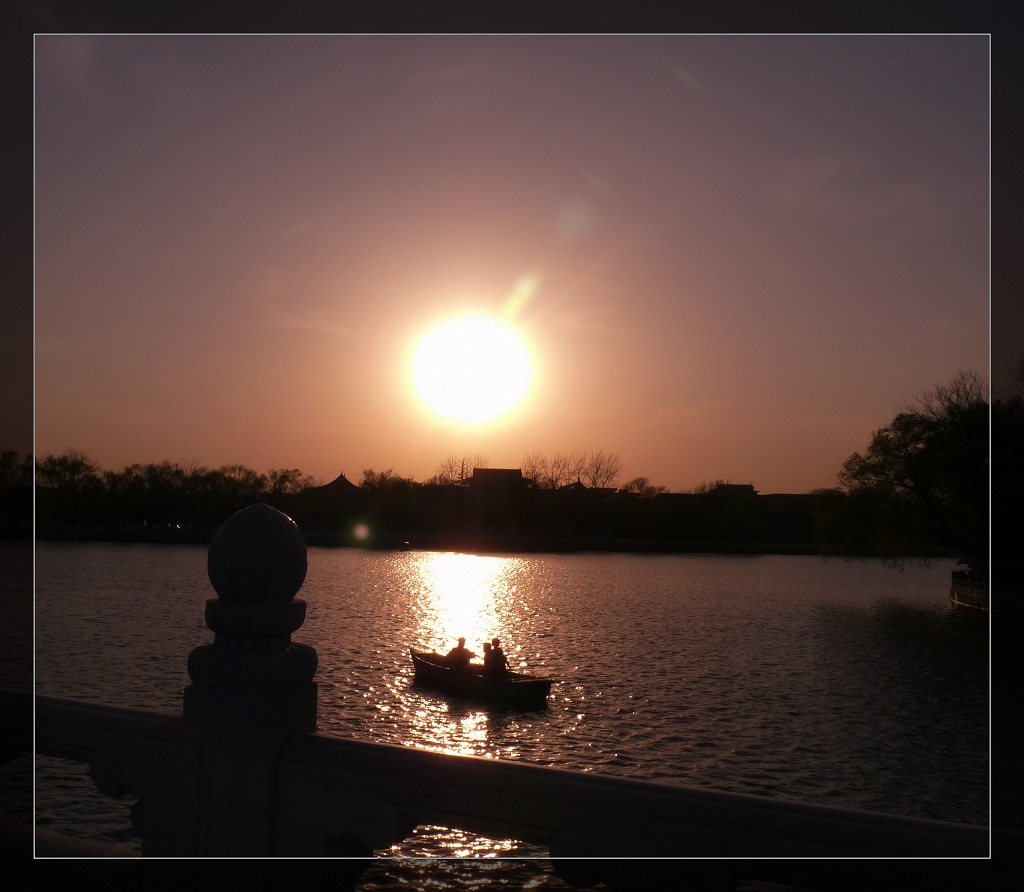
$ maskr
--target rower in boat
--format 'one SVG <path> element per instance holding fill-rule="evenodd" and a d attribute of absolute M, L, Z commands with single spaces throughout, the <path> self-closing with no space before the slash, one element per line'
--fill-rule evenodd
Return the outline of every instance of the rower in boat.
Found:
<path fill-rule="evenodd" d="M 500 645 L 500 638 L 494 637 L 491 642 L 484 645 L 484 674 L 489 677 L 494 678 L 501 678 L 506 674 L 508 667 L 507 660 Z"/>
<path fill-rule="evenodd" d="M 446 656 L 446 660 L 449 666 L 458 669 L 464 669 L 468 668 L 470 661 L 476 654 L 470 650 L 465 645 L 465 637 L 460 637 L 456 646 L 450 650 Z"/>

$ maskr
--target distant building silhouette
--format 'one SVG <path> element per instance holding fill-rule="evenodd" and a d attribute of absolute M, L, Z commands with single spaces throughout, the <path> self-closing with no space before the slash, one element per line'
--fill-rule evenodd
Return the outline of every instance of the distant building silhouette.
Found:
<path fill-rule="evenodd" d="M 755 497 L 759 494 L 752 484 L 740 484 L 718 483 L 708 491 L 707 496 Z"/>
<path fill-rule="evenodd" d="M 521 469 L 475 468 L 468 482 L 469 496 L 466 521 L 470 529 L 505 535 L 514 535 L 521 532 L 526 495 L 534 486 L 533 481 L 523 477 Z"/>
<path fill-rule="evenodd" d="M 470 487 L 479 492 L 496 493 L 519 492 L 531 486 L 533 482 L 523 477 L 521 469 L 481 468 L 475 467 L 469 480 Z"/>

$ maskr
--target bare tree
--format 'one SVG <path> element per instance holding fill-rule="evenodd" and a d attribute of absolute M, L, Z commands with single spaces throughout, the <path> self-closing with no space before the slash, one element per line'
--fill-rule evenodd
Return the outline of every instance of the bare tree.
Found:
<path fill-rule="evenodd" d="M 587 456 L 583 469 L 583 482 L 593 488 L 611 487 L 617 479 L 621 469 L 621 462 L 619 457 L 615 454 L 597 450 Z"/>
<path fill-rule="evenodd" d="M 240 491 L 258 493 L 266 490 L 267 484 L 266 476 L 244 465 L 238 464 L 221 466 L 217 471 L 226 481 Z M 185 476 L 185 471 L 180 465 L 164 462 L 163 466 L 168 466 L 181 476 Z"/>
<path fill-rule="evenodd" d="M 521 464 L 521 470 L 524 478 L 535 481 L 538 487 L 545 487 L 549 474 L 548 462 L 546 457 L 537 452 L 533 452 L 524 457 Z"/>
<path fill-rule="evenodd" d="M 184 472 L 187 477 L 196 477 L 207 473 L 208 469 L 202 464 L 198 458 L 193 457 L 183 462 L 181 466 Z"/>
<path fill-rule="evenodd" d="M 403 477 L 390 468 L 383 471 L 378 472 L 371 468 L 363 470 L 362 480 L 360 484 L 362 489 L 374 492 L 387 488 L 411 486 L 414 482 L 411 477 Z"/>
<path fill-rule="evenodd" d="M 688 491 L 689 493 L 696 494 L 705 494 L 726 483 L 723 479 L 719 479 L 713 482 L 703 481 Z"/>
<path fill-rule="evenodd" d="M 530 453 L 522 460 L 522 471 L 525 478 L 534 480 L 539 488 L 554 489 L 577 482 L 582 482 L 591 487 L 607 487 L 612 486 L 620 471 L 621 463 L 617 455 L 598 450 L 589 454 L 577 452 L 559 452 L 549 459 L 539 453 Z"/>
<path fill-rule="evenodd" d="M 36 479 L 41 485 L 55 488 L 64 487 L 79 489 L 90 483 L 99 481 L 100 468 L 86 453 L 80 450 L 70 448 L 61 456 L 48 455 L 36 464 Z"/>
<path fill-rule="evenodd" d="M 567 470 L 565 483 L 571 483 L 583 480 L 587 467 L 587 457 L 585 453 L 577 452 L 573 451 L 567 457 Z"/>
<path fill-rule="evenodd" d="M 573 453 L 556 453 L 552 458 L 549 464 L 549 488 L 557 488 L 574 481 L 572 474 L 575 464 L 575 459 Z"/>
<path fill-rule="evenodd" d="M 466 454 L 460 457 L 451 452 L 440 465 L 436 474 L 427 480 L 427 483 L 445 485 L 465 485 L 472 476 L 473 468 L 486 468 L 489 464 L 489 457 L 480 453 Z"/>
<path fill-rule="evenodd" d="M 932 390 L 916 398 L 917 412 L 931 420 L 945 423 L 950 418 L 971 410 L 988 401 L 986 379 L 973 370 L 961 371 L 947 384 L 937 386 Z M 915 411 L 913 406 L 908 406 L 905 411 L 909 413 Z"/>
<path fill-rule="evenodd" d="M 275 496 L 293 494 L 314 486 L 313 478 L 304 474 L 298 469 L 274 469 L 267 472 L 268 486 L 268 493 Z"/>
<path fill-rule="evenodd" d="M 456 482 L 458 474 L 458 465 L 456 457 L 451 453 L 440 464 L 435 474 L 426 481 L 428 484 L 445 485 L 450 485 Z"/>
<path fill-rule="evenodd" d="M 474 468 L 485 468 L 489 467 L 489 457 L 481 453 L 474 453 L 463 456 L 462 465 L 466 470 L 467 479 L 472 476 Z"/>
<path fill-rule="evenodd" d="M 652 485 L 649 478 L 645 476 L 639 476 L 627 481 L 621 488 L 623 492 L 636 493 L 643 496 L 652 496 L 663 493 L 668 492 L 668 488 L 662 485 Z"/>

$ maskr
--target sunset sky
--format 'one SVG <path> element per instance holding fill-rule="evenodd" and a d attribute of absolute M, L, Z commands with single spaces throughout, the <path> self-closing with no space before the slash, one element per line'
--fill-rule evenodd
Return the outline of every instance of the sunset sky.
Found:
<path fill-rule="evenodd" d="M 37 457 L 79 448 L 107 470 L 156 461 L 298 469 L 323 481 L 373 468 L 425 480 L 451 455 L 485 454 L 491 467 L 519 467 L 526 455 L 605 450 L 621 457 L 620 483 L 639 474 L 679 492 L 718 478 L 772 492 L 801 492 L 833 485 L 841 463 L 907 402 L 965 369 L 989 373 L 989 39 L 985 36 L 115 36 L 39 35 L 35 69 L 35 376 Z M 410 378 L 415 348 L 431 329 L 466 313 L 491 317 L 519 335 L 531 360 L 528 393 L 510 412 L 479 424 L 446 420 L 427 406 Z"/>

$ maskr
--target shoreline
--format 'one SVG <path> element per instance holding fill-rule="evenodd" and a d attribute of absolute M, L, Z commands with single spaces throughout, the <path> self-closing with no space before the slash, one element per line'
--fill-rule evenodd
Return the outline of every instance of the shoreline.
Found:
<path fill-rule="evenodd" d="M 305 543 L 308 547 L 347 547 L 389 551 L 455 551 L 475 553 L 582 553 L 588 552 L 650 554 L 810 555 L 827 556 L 817 544 L 800 542 L 666 540 L 588 537 L 537 537 L 522 535 L 395 534 L 357 542 L 348 532 L 301 530 Z M 136 543 L 145 544 L 188 544 L 209 545 L 217 531 L 198 529 L 87 527 L 52 526 L 36 529 L 34 540 L 39 541 Z M 851 555 L 855 557 L 869 557 L 873 555 Z"/>

